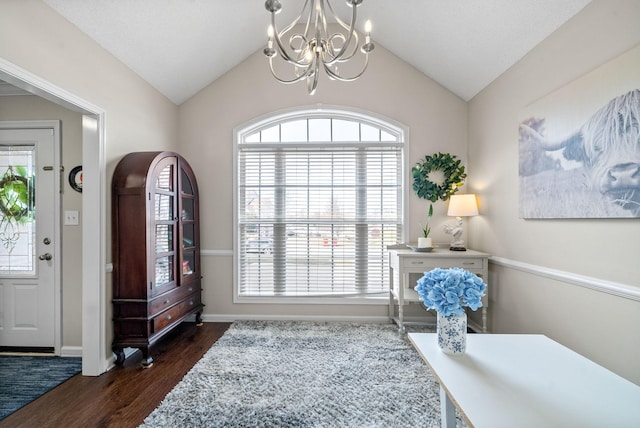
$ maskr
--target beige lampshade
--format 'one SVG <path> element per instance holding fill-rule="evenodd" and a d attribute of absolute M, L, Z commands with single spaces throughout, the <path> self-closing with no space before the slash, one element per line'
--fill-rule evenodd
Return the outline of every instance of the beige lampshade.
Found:
<path fill-rule="evenodd" d="M 462 194 L 460 195 L 453 195 L 450 197 L 448 210 L 447 215 L 450 216 L 460 217 L 473 216 L 478 215 L 478 209 L 475 194 Z"/>

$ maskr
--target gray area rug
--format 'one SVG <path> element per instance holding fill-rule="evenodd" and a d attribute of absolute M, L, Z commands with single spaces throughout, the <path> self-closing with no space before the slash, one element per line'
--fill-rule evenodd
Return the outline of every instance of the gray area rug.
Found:
<path fill-rule="evenodd" d="M 145 420 L 142 427 L 158 427 L 440 427 L 439 387 L 428 368 L 406 338 L 398 334 L 397 327 L 387 324 L 281 322 L 236 322 L 226 332 Z M 465 426 L 459 419 L 458 426 Z"/>

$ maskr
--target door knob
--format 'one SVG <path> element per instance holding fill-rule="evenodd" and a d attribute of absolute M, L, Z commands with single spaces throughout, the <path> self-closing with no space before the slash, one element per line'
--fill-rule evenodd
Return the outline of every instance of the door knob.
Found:
<path fill-rule="evenodd" d="M 52 260 L 52 255 L 50 253 L 46 253 L 44 254 L 39 256 L 39 260 L 48 260 L 46 261 Z"/>

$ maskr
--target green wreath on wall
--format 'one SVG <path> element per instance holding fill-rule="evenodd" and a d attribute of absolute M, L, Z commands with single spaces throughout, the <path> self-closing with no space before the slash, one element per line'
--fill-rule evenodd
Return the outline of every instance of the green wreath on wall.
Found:
<path fill-rule="evenodd" d="M 457 192 L 458 188 L 462 186 L 467 175 L 464 166 L 461 166 L 461 160 L 457 159 L 456 156 L 446 153 L 438 153 L 425 156 L 424 160 L 417 163 L 412 169 L 413 181 L 413 188 L 418 197 L 434 202 L 439 199 L 444 201 L 448 200 L 450 196 Z M 439 172 L 442 174 L 442 180 L 434 181 L 434 175 Z"/>

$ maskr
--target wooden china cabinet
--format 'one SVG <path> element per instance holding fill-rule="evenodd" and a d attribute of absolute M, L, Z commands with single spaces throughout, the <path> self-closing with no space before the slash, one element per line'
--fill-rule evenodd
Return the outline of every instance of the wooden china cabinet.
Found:
<path fill-rule="evenodd" d="M 151 355 L 152 346 L 189 316 L 195 314 L 196 322 L 200 326 L 203 307 L 201 300 L 201 280 L 198 187 L 192 169 L 183 157 L 174 152 L 139 152 L 126 155 L 115 168 L 112 183 L 113 281 L 113 316 L 114 338 L 112 349 L 116 356 L 116 364 L 121 365 L 125 360 L 124 347 L 139 348 L 143 354 L 142 367 L 150 367 L 153 362 Z"/>

